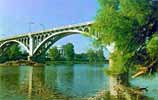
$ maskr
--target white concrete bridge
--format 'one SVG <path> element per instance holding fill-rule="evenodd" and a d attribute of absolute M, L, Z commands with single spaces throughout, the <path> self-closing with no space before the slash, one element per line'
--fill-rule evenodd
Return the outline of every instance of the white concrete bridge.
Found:
<path fill-rule="evenodd" d="M 6 49 L 3 48 L 6 48 L 13 44 L 13 43 L 17 43 L 25 49 L 29 55 L 28 59 L 29 58 L 30 58 L 34 56 L 35 55 L 41 55 L 41 54 L 46 52 L 55 42 L 66 36 L 74 34 L 87 34 L 90 30 L 90 26 L 94 23 L 92 22 L 85 22 L 87 23 L 82 23 L 78 24 L 63 26 L 65 27 L 54 28 L 52 29 L 39 32 L 28 33 L 26 34 L 20 35 L 13 37 L 1 40 L 0 41 L 0 48 L 2 51 Z"/>

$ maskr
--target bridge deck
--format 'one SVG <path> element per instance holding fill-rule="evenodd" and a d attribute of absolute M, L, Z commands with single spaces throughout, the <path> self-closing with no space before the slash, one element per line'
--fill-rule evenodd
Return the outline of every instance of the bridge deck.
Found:
<path fill-rule="evenodd" d="M 68 29 L 75 28 L 83 26 L 91 25 L 95 22 L 91 21 L 89 22 L 81 23 L 77 24 L 67 25 L 64 26 L 51 29 L 39 31 L 40 32 L 33 32 L 21 34 L 15 35 L 17 36 L 12 36 L 8 38 L 2 39 L 0 41 L 1 42 L 9 40 L 16 39 L 21 37 L 25 37 L 29 35 L 33 35 L 45 33 L 51 32 L 53 32 L 51 33 L 56 32 Z"/>

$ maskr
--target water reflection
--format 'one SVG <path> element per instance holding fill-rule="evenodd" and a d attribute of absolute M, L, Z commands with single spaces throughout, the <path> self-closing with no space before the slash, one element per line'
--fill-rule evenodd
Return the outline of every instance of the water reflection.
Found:
<path fill-rule="evenodd" d="M 93 65 L 83 64 L 65 65 L 60 64 L 56 65 L 48 65 L 44 67 L 31 67 L 27 66 L 17 67 L 8 67 L 4 68 L 0 67 L 0 100 L 10 100 L 11 97 L 12 99 L 13 100 L 55 100 L 53 99 L 60 100 L 114 100 L 153 100 L 153 99 L 145 96 L 148 92 L 142 92 L 144 93 L 136 92 L 135 91 L 135 90 L 139 89 L 135 87 L 139 85 L 140 80 L 144 81 L 142 80 L 144 79 L 133 80 L 129 80 L 128 75 L 128 73 L 115 76 L 106 76 L 104 71 L 105 67 L 108 67 L 108 65 Z M 155 96 L 151 95 L 149 96 L 155 98 L 157 98 Z M 155 81 L 154 80 L 155 85 L 153 86 L 157 86 Z M 110 96 L 110 94 L 114 95 L 116 96 Z M 149 88 L 149 92 L 149 93 L 154 94 L 152 93 L 151 93 Z M 133 88 L 133 84 L 135 85 Z"/>
<path fill-rule="evenodd" d="M 16 99 L 23 100 L 38 100 L 43 98 L 44 99 L 52 99 L 56 98 L 56 99 L 81 98 L 88 98 L 86 97 L 95 95 L 95 93 L 101 89 L 107 88 L 106 87 L 107 83 L 106 85 L 107 76 L 106 78 L 103 71 L 104 67 L 99 65 L 87 65 L 83 64 L 71 65 L 64 65 L 60 64 L 62 65 L 51 65 L 43 67 L 38 67 L 38 68 L 26 66 L 20 67 L 14 67 L 0 68 L 0 93 L 1 91 L 0 99 L 5 99 L 8 97 L 5 95 L 9 95 L 13 100 L 18 100 Z"/>
<path fill-rule="evenodd" d="M 54 81 L 56 81 L 51 83 L 56 83 L 56 85 L 52 85 L 52 86 L 56 86 L 56 89 L 60 92 L 68 96 L 75 97 L 84 97 L 94 95 L 95 92 L 99 91 L 99 89 L 106 88 L 106 82 L 107 78 L 104 75 L 103 69 L 105 69 L 102 66 L 100 67 L 96 65 L 94 66 L 88 65 L 80 64 L 78 65 L 67 65 L 67 67 L 63 66 L 65 65 L 60 65 L 52 67 L 47 66 L 46 69 L 52 72 L 55 70 L 56 76 L 54 80 Z M 47 77 L 48 81 L 50 81 L 51 75 L 47 75 L 48 73 L 44 74 L 47 76 L 50 76 L 50 78 Z M 53 80 L 52 78 L 51 80 Z M 48 83 L 47 81 L 46 83 Z"/>
<path fill-rule="evenodd" d="M 14 89 L 19 89 L 20 83 L 19 81 L 21 80 L 19 78 L 20 72 L 19 68 L 10 68 L 9 70 L 4 68 L 0 68 L 0 100 L 8 100 L 6 99 L 10 100 L 8 99 L 16 96 L 16 94 L 14 93 L 18 92 Z M 19 96 L 17 96 L 17 98 L 22 98 Z"/>

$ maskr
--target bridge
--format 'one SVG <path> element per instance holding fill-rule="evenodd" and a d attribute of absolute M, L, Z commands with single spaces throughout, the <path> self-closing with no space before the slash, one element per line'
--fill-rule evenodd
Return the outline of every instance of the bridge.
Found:
<path fill-rule="evenodd" d="M 6 50 L 8 47 L 15 43 L 19 44 L 19 45 L 25 49 L 29 56 L 28 55 L 28 60 L 30 60 L 33 56 L 38 55 L 40 55 L 44 53 L 57 41 L 65 37 L 66 36 L 74 34 L 87 34 L 90 30 L 90 28 L 94 22 L 85 22 L 87 23 L 82 23 L 78 24 L 63 26 L 64 27 L 54 28 L 49 30 L 45 30 L 38 32 L 32 32 L 20 35 L 13 37 L 0 40 L 0 48 L 2 51 L 2 52 Z"/>

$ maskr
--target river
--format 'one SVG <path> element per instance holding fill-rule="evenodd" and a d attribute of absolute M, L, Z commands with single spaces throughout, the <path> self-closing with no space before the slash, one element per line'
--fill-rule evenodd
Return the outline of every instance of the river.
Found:
<path fill-rule="evenodd" d="M 76 64 L 48 64 L 50 65 L 45 65 L 45 67 L 33 67 L 29 66 L 9 67 L 0 67 L 0 100 L 87 100 L 88 98 L 92 98 L 88 100 L 93 100 L 93 98 L 97 96 L 101 91 L 106 91 L 105 95 L 104 96 L 106 97 L 108 93 L 109 89 L 109 80 L 110 80 L 109 76 L 105 74 L 105 69 L 108 68 L 108 64 Z M 156 75 L 151 78 L 142 78 L 130 79 L 130 84 L 133 86 L 138 87 L 148 87 L 148 91 L 144 92 L 144 96 L 145 95 L 150 98 L 149 100 L 157 100 L 158 96 L 158 76 Z M 106 100 L 105 97 L 104 99 L 100 99 L 102 100 Z M 145 99 L 142 100 L 148 100 L 147 98 Z"/>

